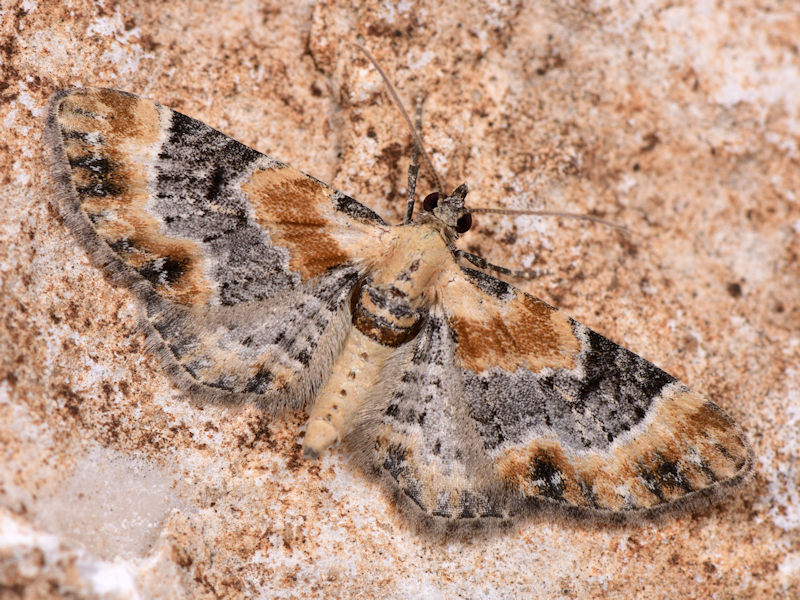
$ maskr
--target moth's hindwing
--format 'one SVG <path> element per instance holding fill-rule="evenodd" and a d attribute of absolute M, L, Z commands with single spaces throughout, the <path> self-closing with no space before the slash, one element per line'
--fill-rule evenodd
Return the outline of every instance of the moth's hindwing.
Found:
<path fill-rule="evenodd" d="M 444 520 L 509 517 L 543 509 L 620 521 L 638 515 L 650 516 L 718 497 L 745 477 L 752 466 L 752 454 L 739 428 L 721 409 L 647 361 L 581 325 L 550 306 L 490 276 L 469 269 L 453 270 L 437 290 L 438 301 L 420 333 L 391 364 L 391 377 L 377 394 L 384 400 L 365 412 L 353 438 L 363 457 L 395 487 L 408 506 Z"/>
<path fill-rule="evenodd" d="M 104 89 L 75 89 L 57 93 L 51 102 L 47 135 L 52 149 L 65 219 L 97 263 L 117 281 L 132 288 L 146 304 L 146 325 L 151 341 L 180 385 L 209 398 L 251 397 L 276 410 L 284 404 L 302 405 L 320 383 L 350 323 L 347 301 L 356 280 L 361 249 L 385 224 L 374 212 L 322 183 L 241 144 L 202 123 L 150 101 L 122 92 Z"/>

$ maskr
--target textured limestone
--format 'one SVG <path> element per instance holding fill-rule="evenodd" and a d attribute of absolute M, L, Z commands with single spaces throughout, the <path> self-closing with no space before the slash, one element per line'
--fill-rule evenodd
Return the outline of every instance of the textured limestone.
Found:
<path fill-rule="evenodd" d="M 792 1 L 678 1 L 386 3 L 48 2 L 8 0 L 0 5 L 0 198 L 0 597 L 286 597 L 791 598 L 800 595 L 800 205 L 800 14 Z M 411 139 L 377 74 L 349 44 L 356 39 L 373 52 L 409 103 L 423 97 L 426 144 L 448 185 L 470 184 L 472 205 L 543 208 L 593 213 L 627 226 L 630 237 L 582 222 L 482 216 L 461 246 L 500 265 L 547 268 L 549 275 L 520 285 L 705 392 L 737 419 L 748 433 L 759 460 L 752 484 L 716 507 L 658 524 L 611 529 L 538 520 L 474 539 L 441 541 L 414 532 L 382 491 L 334 451 L 315 464 L 300 459 L 301 413 L 272 422 L 256 410 L 195 406 L 172 387 L 136 330 L 136 305 L 130 293 L 110 285 L 77 247 L 52 205 L 41 133 L 47 99 L 56 88 L 97 84 L 143 94 L 195 117 L 352 195 L 394 222 L 400 219 Z"/>

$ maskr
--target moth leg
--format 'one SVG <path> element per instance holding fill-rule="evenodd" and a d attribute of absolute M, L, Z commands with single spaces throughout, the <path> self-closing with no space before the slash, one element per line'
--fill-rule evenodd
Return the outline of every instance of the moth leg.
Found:
<path fill-rule="evenodd" d="M 325 449 L 344 438 L 351 430 L 355 414 L 363 404 L 365 395 L 378 382 L 386 361 L 394 349 L 380 344 L 366 336 L 354 327 L 349 331 L 342 350 L 334 364 L 329 378 L 318 394 L 307 423 L 302 455 L 306 458 L 318 458 Z"/>
<path fill-rule="evenodd" d="M 408 200 L 406 212 L 402 223 L 406 224 L 412 222 L 413 211 L 415 202 L 414 198 L 418 179 L 419 169 L 419 160 L 420 148 L 416 137 L 412 151 L 412 160 L 408 172 Z M 417 97 L 417 110 L 416 127 L 418 131 L 421 131 L 422 123 L 422 105 L 421 100 Z"/>
<path fill-rule="evenodd" d="M 477 255 L 458 249 L 454 249 L 457 256 L 466 260 L 479 268 L 490 270 L 507 275 L 511 277 L 531 280 L 549 274 L 549 271 L 542 269 L 534 269 L 514 270 L 510 269 L 490 263 L 483 258 Z"/>

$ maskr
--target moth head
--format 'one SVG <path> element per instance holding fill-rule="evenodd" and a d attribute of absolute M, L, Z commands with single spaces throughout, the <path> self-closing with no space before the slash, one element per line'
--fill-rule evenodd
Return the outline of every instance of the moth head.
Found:
<path fill-rule="evenodd" d="M 425 197 L 422 204 L 423 213 L 431 216 L 437 221 L 444 225 L 449 235 L 455 238 L 469 230 L 472 224 L 472 216 L 465 206 L 465 198 L 468 192 L 467 184 L 462 184 L 449 195 L 444 197 L 439 192 L 435 192 Z"/>

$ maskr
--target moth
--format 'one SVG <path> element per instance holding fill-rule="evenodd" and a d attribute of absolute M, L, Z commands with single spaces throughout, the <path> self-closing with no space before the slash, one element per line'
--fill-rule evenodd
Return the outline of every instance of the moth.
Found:
<path fill-rule="evenodd" d="M 741 483 L 752 469 L 753 455 L 743 433 L 722 409 L 654 365 L 587 328 L 546 303 L 486 273 L 461 265 L 454 243 L 470 226 L 466 184 L 449 194 L 429 194 L 415 220 L 394 226 L 354 199 L 187 116 L 128 93 L 106 89 L 74 89 L 57 92 L 50 102 L 47 133 L 64 220 L 97 266 L 139 298 L 148 343 L 178 387 L 201 399 L 226 403 L 252 402 L 273 415 L 304 408 L 309 413 L 303 452 L 312 459 L 337 442 L 344 443 L 358 464 L 381 478 L 403 509 L 419 521 L 442 527 L 498 521 L 539 512 L 620 522 L 708 504 Z"/>

